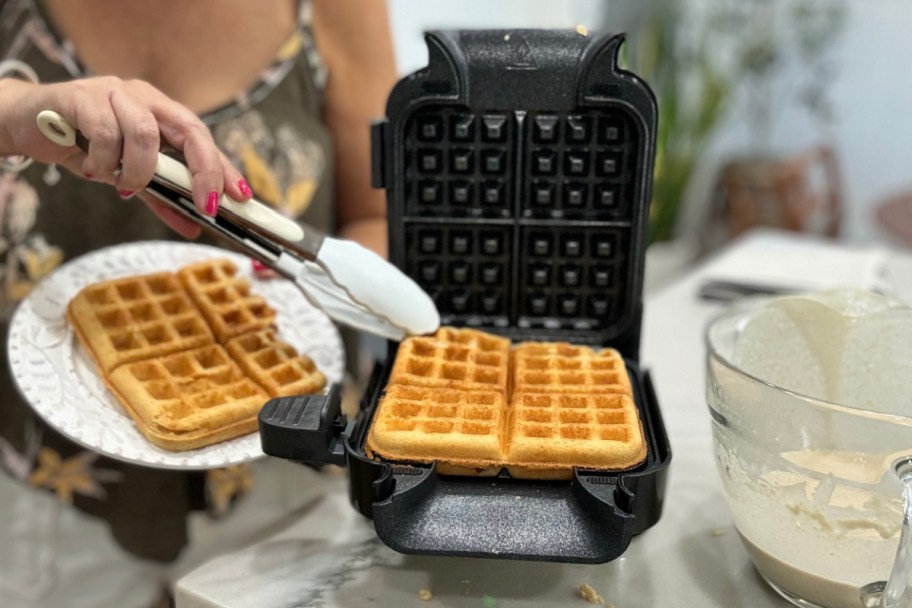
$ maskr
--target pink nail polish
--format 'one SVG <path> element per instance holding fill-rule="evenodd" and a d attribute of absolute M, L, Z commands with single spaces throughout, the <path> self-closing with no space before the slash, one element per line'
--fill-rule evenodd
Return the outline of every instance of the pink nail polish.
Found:
<path fill-rule="evenodd" d="M 120 197 L 124 199 L 126 199 L 130 198 L 135 195 L 135 191 L 122 190 L 118 190 L 117 192 Z"/>
<path fill-rule="evenodd" d="M 260 279 L 270 279 L 276 276 L 276 272 L 264 264 L 255 259 L 251 259 L 251 265 L 253 270 L 254 276 Z"/>
<path fill-rule="evenodd" d="M 252 191 L 250 186 L 245 179 L 240 179 L 238 182 L 238 186 L 242 194 L 247 197 L 252 196 Z"/>
<path fill-rule="evenodd" d="M 218 210 L 218 206 L 219 194 L 215 191 L 211 191 L 208 196 L 205 209 L 206 213 L 210 216 L 216 216 Z"/>

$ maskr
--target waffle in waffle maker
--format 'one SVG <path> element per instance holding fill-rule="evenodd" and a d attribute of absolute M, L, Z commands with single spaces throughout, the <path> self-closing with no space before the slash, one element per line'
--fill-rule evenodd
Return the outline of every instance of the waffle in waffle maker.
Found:
<path fill-rule="evenodd" d="M 646 449 L 624 470 L 568 469 L 549 475 L 528 475 L 528 469 L 506 466 L 493 455 L 485 462 L 461 462 L 451 454 L 442 459 L 380 456 L 371 434 L 381 400 L 388 398 L 430 409 L 462 408 L 495 425 L 507 423 L 497 394 L 460 393 L 454 398 L 431 384 L 388 388 L 400 353 L 428 338 L 389 343 L 387 359 L 375 367 L 358 415 L 348 422 L 340 412 L 340 394 L 270 400 L 260 415 L 260 431 L 266 453 L 296 461 L 334 463 L 348 466 L 352 503 L 373 521 L 380 539 L 403 553 L 600 563 L 621 556 L 632 538 L 660 518 L 670 449 L 649 375 L 638 366 L 645 236 L 657 116 L 655 98 L 641 79 L 616 67 L 622 36 L 595 38 L 572 31 L 516 30 L 428 33 L 429 66 L 403 79 L 390 94 L 386 120 L 373 126 L 374 182 L 388 191 L 391 261 L 424 288 L 435 301 L 443 325 L 459 328 L 451 335 L 472 335 L 472 329 L 500 336 L 514 343 L 513 361 L 525 347 L 527 360 L 549 355 L 559 343 L 569 357 L 610 358 L 586 365 L 625 367 L 629 403 L 641 425 Z M 614 390 L 523 398 L 512 389 L 505 393 L 529 420 L 550 409 L 553 415 L 540 423 L 542 439 L 582 421 L 565 412 L 582 411 L 594 423 L 600 411 L 623 409 Z M 424 418 L 419 423 L 429 430 L 435 421 Z"/>

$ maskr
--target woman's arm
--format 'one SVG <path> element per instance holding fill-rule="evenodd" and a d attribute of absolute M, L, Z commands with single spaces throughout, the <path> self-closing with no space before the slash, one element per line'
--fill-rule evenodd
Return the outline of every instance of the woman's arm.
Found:
<path fill-rule="evenodd" d="M 324 119 L 333 136 L 335 144 L 335 187 L 339 236 L 353 239 L 385 256 L 387 252 L 387 232 L 385 192 L 371 188 L 370 122 L 384 115 L 386 99 L 396 79 L 396 72 L 386 6 L 384 0 L 313 0 L 313 24 L 316 43 L 329 69 L 325 103 Z"/>

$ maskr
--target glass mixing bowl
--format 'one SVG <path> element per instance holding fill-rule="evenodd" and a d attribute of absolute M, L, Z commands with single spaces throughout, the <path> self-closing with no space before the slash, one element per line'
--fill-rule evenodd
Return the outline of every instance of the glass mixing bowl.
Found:
<path fill-rule="evenodd" d="M 909 582 L 912 508 L 912 418 L 901 414 L 903 410 L 912 413 L 912 376 L 909 380 L 907 409 L 895 403 L 881 411 L 871 408 L 859 409 L 789 390 L 745 371 L 734 362 L 737 343 L 751 319 L 767 302 L 757 301 L 734 306 L 713 320 L 707 328 L 707 400 L 712 420 L 715 459 L 734 524 L 757 570 L 774 589 L 799 607 L 854 608 L 865 606 L 912 606 L 912 591 L 905 591 Z M 906 357 L 912 357 L 912 344 L 908 345 Z"/>

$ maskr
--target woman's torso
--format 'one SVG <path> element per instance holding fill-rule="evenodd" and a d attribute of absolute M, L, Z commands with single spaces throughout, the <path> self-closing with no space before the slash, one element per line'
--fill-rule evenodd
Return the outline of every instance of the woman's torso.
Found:
<path fill-rule="evenodd" d="M 308 3 L 283 0 L 252 2 L 237 0 L 119 0 L 44 0 L 0 0 L 0 58 L 13 57 L 27 62 L 46 83 L 108 72 L 125 78 L 143 77 L 200 113 L 221 148 L 246 177 L 258 199 L 323 230 L 333 229 L 331 143 L 321 120 L 321 88 L 325 75 L 307 23 Z M 84 474 L 95 481 L 102 491 L 71 497 L 75 505 L 108 521 L 116 540 L 135 554 L 158 560 L 174 559 L 186 541 L 184 519 L 189 509 L 223 511 L 235 495 L 219 491 L 220 505 L 210 502 L 209 475 L 186 476 L 99 459 L 83 458 L 84 450 L 47 427 L 20 398 L 7 373 L 0 374 L 0 462 L 0 466 L 26 482 L 60 492 L 42 472 L 34 437 L 40 437 L 40 452 L 52 451 L 59 462 L 85 462 Z M 35 164 L 23 174 L 0 174 L 0 328 L 5 332 L 8 315 L 33 286 L 68 259 L 102 247 L 136 240 L 177 238 L 137 200 L 121 201 L 110 186 L 91 182 Z M 139 525 L 126 514 L 155 504 L 156 517 Z M 94 471 L 119 471 L 118 482 L 106 481 Z M 0 367 L 7 369 L 5 348 L 0 348 Z"/>
<path fill-rule="evenodd" d="M 167 95 L 200 114 L 229 102 L 237 92 L 249 87 L 278 54 L 279 49 L 295 29 L 298 8 L 296 0 L 195 0 L 191 2 L 184 0 L 120 0 L 115 4 L 108 0 L 43 0 L 44 9 L 62 37 L 70 41 L 84 67 L 97 75 L 115 75 L 125 79 L 141 79 L 153 84 Z"/>

